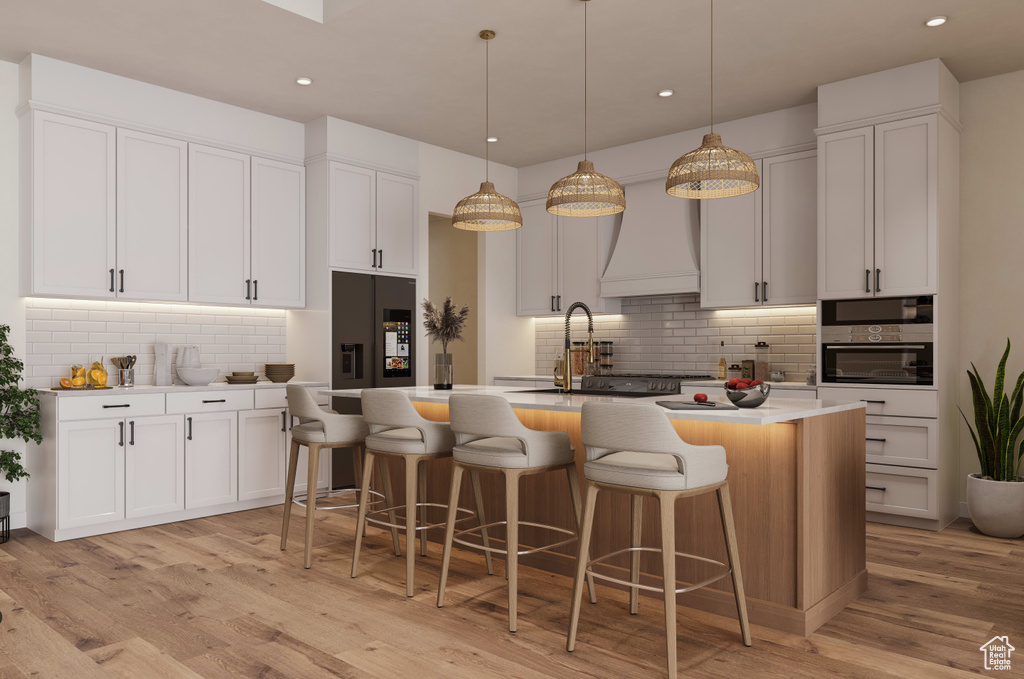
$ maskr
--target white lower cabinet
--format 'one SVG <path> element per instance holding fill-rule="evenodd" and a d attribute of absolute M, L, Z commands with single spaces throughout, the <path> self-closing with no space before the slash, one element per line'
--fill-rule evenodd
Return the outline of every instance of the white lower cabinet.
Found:
<path fill-rule="evenodd" d="M 285 487 L 285 470 L 286 466 L 285 445 L 287 422 L 286 410 L 264 409 L 238 412 L 238 500 L 245 500 L 282 495 Z"/>
<path fill-rule="evenodd" d="M 184 422 L 180 416 L 166 415 L 153 417 L 131 418 L 127 420 L 127 443 L 125 450 L 125 518 L 134 518 L 183 510 L 185 506 L 185 469 Z"/>
<path fill-rule="evenodd" d="M 238 498 L 238 413 L 234 412 L 191 413 L 185 416 L 185 508 L 191 509 L 235 502 Z"/>
<path fill-rule="evenodd" d="M 58 428 L 58 482 L 61 492 L 57 505 L 58 525 L 64 529 L 125 519 L 125 421 L 121 419 L 103 419 L 77 422 L 61 422 Z"/>

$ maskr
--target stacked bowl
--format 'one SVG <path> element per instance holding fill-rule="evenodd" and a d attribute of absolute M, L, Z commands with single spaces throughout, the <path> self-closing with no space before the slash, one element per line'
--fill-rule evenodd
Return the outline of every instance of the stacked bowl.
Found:
<path fill-rule="evenodd" d="M 234 372 L 225 376 L 225 380 L 230 384 L 255 384 L 258 380 L 258 376 L 253 372 Z"/>
<path fill-rule="evenodd" d="M 295 374 L 295 364 L 285 363 L 269 363 L 265 365 L 265 373 L 267 377 L 271 382 L 280 383 L 288 382 Z"/>

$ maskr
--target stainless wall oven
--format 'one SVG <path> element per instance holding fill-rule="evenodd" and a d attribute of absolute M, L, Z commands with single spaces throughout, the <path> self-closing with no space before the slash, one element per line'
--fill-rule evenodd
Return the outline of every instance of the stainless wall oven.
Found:
<path fill-rule="evenodd" d="M 932 386 L 934 382 L 933 298 L 929 296 L 907 298 L 877 298 L 858 300 L 827 300 L 822 302 L 822 383 Z"/>

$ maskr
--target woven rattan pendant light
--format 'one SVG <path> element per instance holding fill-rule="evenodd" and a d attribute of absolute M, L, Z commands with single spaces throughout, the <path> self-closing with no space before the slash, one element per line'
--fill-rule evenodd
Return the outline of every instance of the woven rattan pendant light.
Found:
<path fill-rule="evenodd" d="M 720 135 L 713 132 L 713 0 L 711 2 L 711 131 L 704 136 L 701 147 L 678 158 L 670 169 L 666 183 L 667 194 L 677 197 L 695 199 L 708 199 L 737 196 L 754 191 L 759 187 L 759 178 L 755 163 L 747 154 L 723 145 Z"/>
<path fill-rule="evenodd" d="M 453 227 L 473 231 L 505 231 L 522 227 L 522 216 L 518 204 L 513 200 L 497 192 L 493 184 L 489 180 L 489 135 L 489 41 L 495 37 L 496 33 L 490 30 L 482 30 L 479 35 L 485 42 L 486 48 L 485 121 L 485 181 L 481 183 L 479 191 L 463 199 L 456 205 L 453 215 Z"/>
<path fill-rule="evenodd" d="M 621 185 L 613 179 L 595 171 L 593 163 L 587 159 L 587 8 L 584 4 L 584 88 L 585 92 L 584 121 L 584 160 L 579 162 L 577 171 L 557 181 L 549 191 L 546 206 L 548 212 L 559 216 L 586 217 L 610 215 L 622 212 L 625 208 L 625 196 Z M 585 3 L 590 0 L 581 0 Z"/>

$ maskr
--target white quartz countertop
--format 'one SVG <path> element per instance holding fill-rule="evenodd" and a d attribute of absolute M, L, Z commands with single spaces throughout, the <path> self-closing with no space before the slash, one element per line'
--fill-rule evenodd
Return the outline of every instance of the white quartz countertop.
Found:
<path fill-rule="evenodd" d="M 703 389 L 715 387 L 721 390 L 724 380 L 711 379 L 713 380 L 688 380 L 681 382 L 685 393 L 689 387 L 698 387 Z M 809 385 L 804 381 L 785 381 L 783 382 L 768 382 L 773 389 L 796 389 L 805 390 L 816 389 L 818 385 Z M 536 382 L 551 382 L 553 387 L 553 379 L 551 375 L 546 376 L 496 376 L 494 380 L 513 381 Z M 579 376 L 574 375 L 573 379 L 574 383 L 580 380 Z M 688 390 L 693 392 L 692 388 Z"/>
<path fill-rule="evenodd" d="M 514 408 L 570 412 L 580 412 L 583 404 L 587 402 L 649 404 L 662 400 L 692 401 L 692 395 L 658 396 L 639 398 L 569 394 L 535 393 L 525 388 L 470 385 L 455 385 L 452 390 L 435 390 L 432 386 L 404 387 L 395 389 L 407 393 L 413 402 L 447 403 L 452 394 L 475 394 L 500 396 L 506 398 Z M 866 403 L 831 400 L 797 399 L 771 396 L 761 407 L 748 409 L 715 410 L 709 407 L 705 410 L 664 411 L 670 419 L 764 425 L 865 408 Z M 361 389 L 345 390 L 324 390 L 319 393 L 337 397 L 360 398 Z M 725 400 L 724 395 L 712 394 L 712 400 Z"/>
<path fill-rule="evenodd" d="M 122 387 L 118 386 L 111 389 L 85 389 L 69 390 L 37 389 L 38 393 L 43 396 L 72 397 L 80 397 L 122 394 L 178 393 L 232 390 L 284 388 L 289 384 L 304 386 L 312 389 L 329 386 L 327 382 L 311 382 L 291 381 L 287 383 L 276 383 L 268 381 L 261 381 L 254 384 L 229 384 L 225 382 L 216 382 L 203 386 L 178 385 L 166 386 L 158 386 L 150 385 L 144 386 Z"/>

